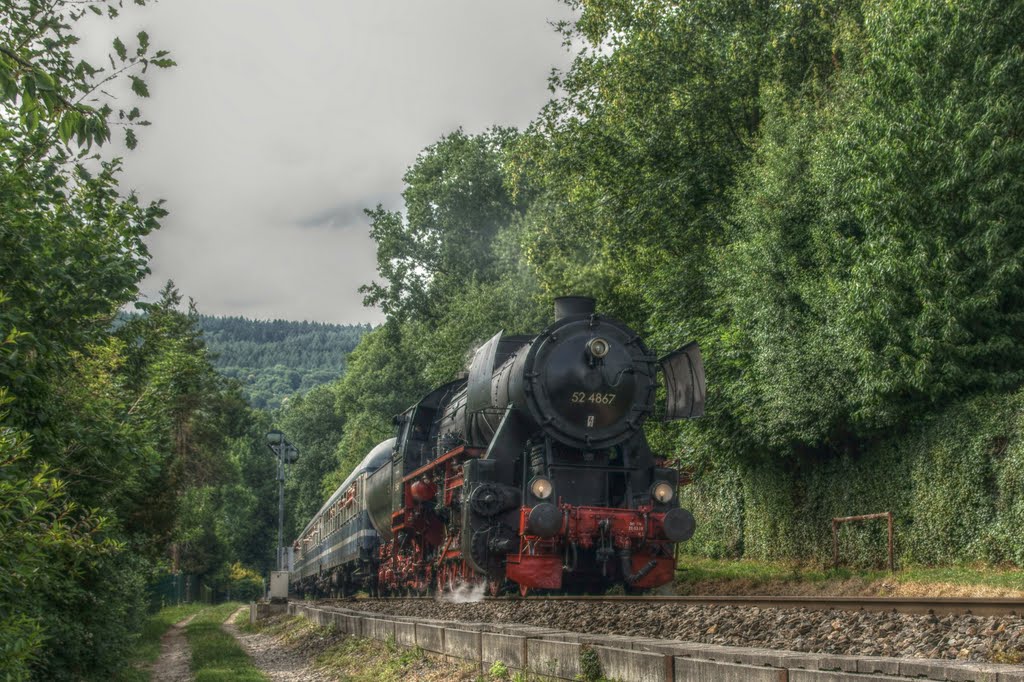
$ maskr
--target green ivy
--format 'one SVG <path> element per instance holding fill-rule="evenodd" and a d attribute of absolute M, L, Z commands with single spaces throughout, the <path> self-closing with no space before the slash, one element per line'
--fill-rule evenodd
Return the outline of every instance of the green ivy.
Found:
<path fill-rule="evenodd" d="M 1011 394 L 985 394 L 959 403 L 892 436 L 868 443 L 858 451 L 826 456 L 820 453 L 787 460 L 768 460 L 755 464 L 726 466 L 701 472 L 681 496 L 683 505 L 692 509 L 698 521 L 698 531 L 683 551 L 698 555 L 830 563 L 832 556 L 831 518 L 893 511 L 897 562 L 930 565 L 975 562 L 1020 564 L 1024 559 L 1024 539 L 1018 531 L 1024 521 L 1024 391 Z M 839 529 L 841 562 L 858 567 L 883 566 L 886 560 L 887 524 L 880 520 L 842 524 Z"/>

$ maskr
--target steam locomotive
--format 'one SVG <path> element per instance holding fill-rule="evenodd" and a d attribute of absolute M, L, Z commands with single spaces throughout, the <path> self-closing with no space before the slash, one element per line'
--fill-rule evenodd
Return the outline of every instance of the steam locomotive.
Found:
<path fill-rule="evenodd" d="M 690 539 L 696 527 L 692 513 L 678 506 L 679 473 L 649 449 L 642 427 L 654 410 L 659 365 L 666 389 L 665 419 L 693 418 L 704 413 L 705 380 L 699 346 L 689 343 L 658 361 L 637 334 L 620 322 L 596 313 L 593 298 L 565 297 L 555 300 L 555 322 L 536 336 L 503 336 L 501 331 L 476 350 L 466 376 L 436 389 L 394 419 L 398 435 L 375 446 L 302 531 L 295 545 L 295 565 L 290 577 L 293 592 L 344 595 L 363 588 L 374 594 L 413 594 L 452 590 L 461 585 L 484 585 L 493 595 L 503 590 L 560 590 L 577 592 L 603 590 L 615 583 L 639 590 L 671 583 L 675 571 L 675 544 Z"/>

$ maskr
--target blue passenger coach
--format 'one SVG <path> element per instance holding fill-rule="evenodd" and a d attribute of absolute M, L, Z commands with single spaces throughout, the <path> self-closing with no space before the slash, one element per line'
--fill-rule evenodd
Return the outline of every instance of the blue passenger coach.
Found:
<path fill-rule="evenodd" d="M 350 474 L 303 530 L 294 544 L 295 557 L 293 570 L 289 578 L 292 591 L 300 594 L 309 590 L 343 595 L 351 588 L 361 586 L 372 589 L 376 568 L 376 556 L 379 543 L 379 535 L 372 525 L 367 511 L 366 496 L 366 478 L 391 459 L 397 439 L 391 438 L 377 445 Z"/>

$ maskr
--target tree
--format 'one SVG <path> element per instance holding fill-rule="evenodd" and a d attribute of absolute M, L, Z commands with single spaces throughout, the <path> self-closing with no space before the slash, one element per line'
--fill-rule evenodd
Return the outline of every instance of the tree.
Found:
<path fill-rule="evenodd" d="M 289 536 L 295 536 L 323 504 L 331 491 L 324 489 L 324 480 L 337 465 L 335 451 L 342 436 L 345 420 L 339 412 L 334 391 L 329 386 L 322 386 L 313 389 L 304 395 L 294 397 L 280 413 L 277 422 L 288 438 L 299 450 L 299 459 L 290 468 L 286 485 L 287 523 L 293 530 Z"/>
<path fill-rule="evenodd" d="M 116 547 L 116 543 L 102 540 L 104 521 L 81 510 L 68 497 L 63 484 L 51 467 L 31 465 L 29 458 L 30 439 L 8 426 L 6 409 L 10 402 L 5 390 L 0 387 L 0 606 L 0 665 L 11 680 L 28 677 L 33 662 L 44 643 L 47 631 L 42 596 L 32 586 L 59 581 L 65 568 L 51 561 L 56 553 L 72 558 L 72 567 L 80 561 L 93 560 Z"/>
<path fill-rule="evenodd" d="M 470 136 L 458 129 L 423 151 L 404 177 L 405 219 L 400 212 L 387 211 L 380 205 L 366 213 L 371 218 L 371 235 L 378 244 L 378 273 L 388 284 L 373 283 L 360 288 L 366 305 L 376 305 L 396 321 L 408 318 L 434 319 L 442 312 L 441 304 L 468 282 L 491 279 L 494 262 L 492 244 L 499 231 L 526 207 L 510 194 L 505 184 L 504 150 L 516 138 L 513 130 L 495 128 L 482 135 Z"/>
<path fill-rule="evenodd" d="M 726 397 L 750 433 L 769 446 L 844 444 L 976 392 L 1017 387 L 1024 378 L 1024 348 L 1015 340 L 1021 337 L 1024 240 L 1015 226 L 1024 216 L 1024 188 L 1014 160 L 1022 152 L 1014 134 L 1024 118 L 1020 105 L 1022 65 L 1015 32 L 1024 25 L 1024 12 L 1013 2 L 976 2 L 942 6 L 909 0 L 883 6 L 866 2 L 862 21 L 850 21 L 840 43 L 844 63 L 825 91 L 813 91 L 796 105 L 771 99 L 771 125 L 735 196 L 735 227 L 719 287 L 746 380 L 726 383 Z"/>
<path fill-rule="evenodd" d="M 38 622 L 41 637 L 23 641 L 13 675 L 21 676 L 28 661 L 37 676 L 56 679 L 108 674 L 121 664 L 134 627 L 142 616 L 145 567 L 133 559 L 153 549 L 145 540 L 128 550 L 137 530 L 130 519 L 140 494 L 150 484 L 157 458 L 132 416 L 130 393 L 122 382 L 123 346 L 109 335 L 109 325 L 118 308 L 136 297 L 138 283 L 147 272 L 145 238 L 165 213 L 159 201 L 147 204 L 118 190 L 119 160 L 104 158 L 94 150 L 110 139 L 113 127 L 122 128 L 129 148 L 136 144 L 136 126 L 146 125 L 133 101 L 118 109 L 104 87 L 118 77 L 130 81 L 136 97 L 148 95 L 144 69 L 173 65 L 166 52 L 152 52 L 147 34 L 138 33 L 130 51 L 120 39 L 114 40 L 109 70 L 95 67 L 74 55 L 76 23 L 92 11 L 116 18 L 118 3 L 37 2 L 12 0 L 4 3 L 0 34 L 0 272 L 0 337 L 7 340 L 0 354 L 0 386 L 13 398 L 6 428 L 31 437 L 18 465 L 4 468 L 15 507 L 50 518 L 37 528 L 44 534 L 32 550 L 13 554 L 12 575 L 34 569 L 31 598 L 12 600 L 5 592 L 0 610 L 22 623 Z M 78 506 L 96 511 L 79 522 L 82 541 L 69 546 L 61 537 L 62 510 Z M 109 544 L 87 542 L 91 529 L 101 528 Z M 88 643 L 102 639 L 107 645 L 98 650 Z M 116 591 L 102 580 L 117 582 Z"/>

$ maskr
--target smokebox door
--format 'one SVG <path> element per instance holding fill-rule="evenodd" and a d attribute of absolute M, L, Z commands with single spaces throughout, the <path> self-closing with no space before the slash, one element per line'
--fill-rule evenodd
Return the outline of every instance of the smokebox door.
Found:
<path fill-rule="evenodd" d="M 706 386 L 704 369 L 699 346 L 696 342 L 691 342 L 674 351 L 660 360 L 666 386 L 666 421 L 698 417 L 704 414 Z"/>
<path fill-rule="evenodd" d="M 492 407 L 492 397 L 491 386 L 495 360 L 498 348 L 503 333 L 503 329 L 477 349 L 470 367 L 467 388 L 467 412 L 473 413 Z"/>

